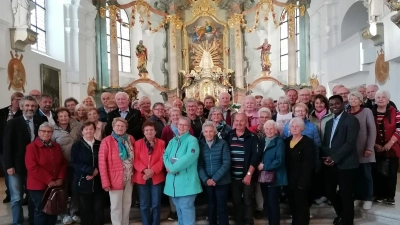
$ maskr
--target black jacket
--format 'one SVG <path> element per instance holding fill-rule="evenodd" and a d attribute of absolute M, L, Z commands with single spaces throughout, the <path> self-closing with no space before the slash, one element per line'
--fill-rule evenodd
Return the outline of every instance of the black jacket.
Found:
<path fill-rule="evenodd" d="M 140 140 L 139 139 L 144 137 L 144 135 L 142 131 L 142 126 L 144 122 L 144 118 L 141 115 L 140 111 L 135 109 L 129 108 L 128 107 L 129 112 L 126 117 L 125 119 L 128 123 L 128 127 L 126 133 L 131 135 L 133 136 L 135 140 Z M 120 113 L 118 108 L 108 113 L 108 117 L 107 124 L 105 128 L 105 135 L 107 136 L 111 134 L 113 130 L 112 125 L 114 118 L 121 117 Z"/>
<path fill-rule="evenodd" d="M 246 128 L 246 129 L 243 135 L 244 139 L 244 151 L 245 149 L 244 163 L 243 174 L 246 175 L 248 171 L 250 166 L 252 166 L 255 168 L 254 173 L 252 176 L 252 181 L 256 181 L 258 177 L 257 171 L 258 169 L 257 168 L 262 158 L 262 148 L 260 151 L 259 146 L 259 141 L 258 136 L 252 133 Z M 230 131 L 226 137 L 225 141 L 227 142 L 229 147 L 231 146 L 232 140 L 233 138 L 237 137 L 236 134 L 236 129 L 234 129 Z"/>
<path fill-rule="evenodd" d="M 4 135 L 5 128 L 8 117 L 9 111 L 9 107 L 11 106 L 7 106 L 7 107 L 0 109 L 0 137 L 3 137 Z M 0 155 L 3 154 L 3 138 L 0 138 Z M 14 118 L 18 118 L 16 117 L 22 116 L 22 110 L 18 110 L 14 115 L 13 119 Z"/>
<path fill-rule="evenodd" d="M 98 165 L 98 156 L 100 145 L 100 141 L 96 140 L 93 145 L 93 150 L 87 143 L 83 138 L 74 143 L 71 149 L 71 159 L 72 165 L 74 169 L 73 184 L 73 189 L 76 193 L 80 193 L 84 194 L 87 193 L 100 192 L 102 189 L 100 177 L 100 172 L 91 180 L 87 180 L 86 177 L 88 175 L 92 175 L 95 169 L 99 170 Z"/>
<path fill-rule="evenodd" d="M 20 117 L 15 118 L 8 121 L 7 122 L 4 135 L 3 144 L 5 166 L 6 170 L 11 168 L 15 169 L 16 173 L 22 176 L 26 176 L 27 173 L 25 164 L 25 160 L 26 146 L 32 142 L 29 138 L 29 133 L 27 128 L 27 124 L 24 117 L 20 115 Z M 33 118 L 35 136 L 37 136 L 38 131 L 40 124 L 41 126 L 40 119 L 35 116 Z"/>
<path fill-rule="evenodd" d="M 156 126 L 156 138 L 161 138 L 162 131 L 165 126 L 162 120 L 160 120 L 157 116 L 153 115 L 147 120 L 154 122 Z"/>
<path fill-rule="evenodd" d="M 193 130 L 194 134 L 194 138 L 195 137 L 199 140 L 200 140 L 202 133 L 202 126 L 205 121 L 205 119 L 203 118 L 201 118 L 197 116 L 196 117 L 194 120 L 191 120 L 191 126 Z"/>
<path fill-rule="evenodd" d="M 368 108 L 372 110 L 374 105 L 372 100 L 371 99 L 367 99 L 367 100 L 363 105 L 363 107 Z M 397 109 L 396 105 L 391 101 L 389 101 L 389 105 L 390 105 Z"/>

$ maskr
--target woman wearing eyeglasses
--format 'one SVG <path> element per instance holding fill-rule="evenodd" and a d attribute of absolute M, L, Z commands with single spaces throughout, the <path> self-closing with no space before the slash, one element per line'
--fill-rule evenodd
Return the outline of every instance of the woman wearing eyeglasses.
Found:
<path fill-rule="evenodd" d="M 164 117 L 164 104 L 160 102 L 157 102 L 152 106 L 153 114 L 148 120 L 154 122 L 156 130 L 156 138 L 160 138 L 162 133 L 163 128 L 167 125 L 167 122 L 165 118 Z"/>

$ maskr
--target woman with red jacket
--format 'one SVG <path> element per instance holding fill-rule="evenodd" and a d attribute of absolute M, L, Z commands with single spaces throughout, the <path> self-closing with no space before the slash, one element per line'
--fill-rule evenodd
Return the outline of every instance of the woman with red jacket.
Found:
<path fill-rule="evenodd" d="M 134 183 L 136 183 L 140 198 L 139 199 L 143 225 L 155 225 L 160 224 L 161 200 L 165 178 L 166 176 L 162 157 L 165 149 L 165 142 L 162 140 L 155 137 L 156 133 L 156 126 L 154 122 L 150 121 L 146 121 L 143 125 L 143 132 L 145 137 L 135 142 L 134 149 L 135 156 L 134 163 Z"/>
<path fill-rule="evenodd" d="M 48 122 L 45 122 L 39 126 L 38 137 L 26 147 L 25 162 L 27 170 L 27 188 L 35 208 L 34 215 L 34 224 L 43 224 L 47 225 L 56 224 L 57 220 L 57 215 L 48 215 L 42 211 L 43 206 L 42 203 L 42 199 L 45 191 L 48 187 L 61 186 L 65 178 L 67 167 L 67 163 L 59 144 L 51 141 L 52 134 L 54 129 Z"/>
<path fill-rule="evenodd" d="M 103 139 L 100 146 L 99 155 L 99 168 L 101 181 L 103 189 L 107 192 L 109 192 L 111 206 L 110 207 L 112 224 L 118 225 L 129 224 L 129 216 L 132 198 L 133 180 L 133 174 L 134 176 L 133 167 L 134 156 L 133 147 L 135 143 L 134 138 L 126 133 L 128 126 L 127 121 L 120 117 L 118 117 L 113 119 L 112 126 L 113 130 L 112 134 Z"/>

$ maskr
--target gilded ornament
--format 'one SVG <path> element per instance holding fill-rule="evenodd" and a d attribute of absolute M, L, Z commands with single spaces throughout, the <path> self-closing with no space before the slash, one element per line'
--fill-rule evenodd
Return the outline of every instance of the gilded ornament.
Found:
<path fill-rule="evenodd" d="M 216 6 L 215 2 L 211 0 L 198 0 L 192 3 L 193 7 L 192 11 L 193 17 L 196 17 L 200 15 L 212 15 L 216 16 L 217 13 Z"/>
<path fill-rule="evenodd" d="M 90 96 L 94 97 L 95 96 L 95 92 L 97 89 L 97 84 L 94 78 L 90 79 L 89 80 L 87 90 L 87 95 Z"/>
<path fill-rule="evenodd" d="M 378 56 L 375 63 L 375 75 L 378 82 L 382 83 L 386 81 L 388 77 L 389 73 L 389 62 L 385 62 L 385 57 L 383 49 L 381 49 L 379 53 L 378 51 Z"/>
<path fill-rule="evenodd" d="M 9 91 L 11 87 L 15 89 L 22 89 L 24 93 L 25 91 L 24 87 L 26 83 L 26 76 L 25 69 L 22 63 L 23 56 L 21 53 L 20 57 L 16 52 L 14 57 L 12 51 L 10 51 L 11 57 L 12 59 L 9 61 L 8 66 L 8 76 L 9 84 L 8 89 Z"/>

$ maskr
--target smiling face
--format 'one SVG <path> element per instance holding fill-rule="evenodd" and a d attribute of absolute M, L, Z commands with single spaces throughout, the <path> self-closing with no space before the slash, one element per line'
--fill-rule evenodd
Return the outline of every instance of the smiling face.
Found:
<path fill-rule="evenodd" d="M 286 95 L 287 95 L 287 96 L 289 99 L 289 101 L 291 105 L 295 104 L 298 98 L 298 95 L 296 91 L 294 90 L 289 90 Z"/>
<path fill-rule="evenodd" d="M 264 125 L 266 121 L 271 119 L 268 113 L 266 112 L 261 112 L 259 116 L 259 124 Z"/>
<path fill-rule="evenodd" d="M 186 108 L 187 114 L 192 116 L 196 114 L 197 109 L 197 105 L 196 102 L 189 102 L 187 103 L 186 104 Z"/>
<path fill-rule="evenodd" d="M 40 101 L 39 106 L 42 112 L 47 113 L 49 113 L 51 111 L 52 107 L 52 102 L 53 104 L 52 98 L 46 97 L 42 97 Z"/>
<path fill-rule="evenodd" d="M 124 110 L 128 109 L 129 103 L 128 97 L 124 94 L 122 93 L 115 95 L 115 100 L 117 105 L 119 109 Z"/>
<path fill-rule="evenodd" d="M 215 123 L 219 123 L 224 119 L 223 116 L 222 112 L 220 111 L 216 111 L 212 113 L 211 116 L 211 121 Z"/>
<path fill-rule="evenodd" d="M 338 115 L 343 112 L 344 108 L 344 103 L 342 102 L 338 99 L 336 98 L 332 98 L 334 99 L 329 100 L 329 108 L 332 113 L 336 115 Z"/>
<path fill-rule="evenodd" d="M 143 131 L 144 135 L 146 138 L 146 139 L 150 140 L 154 140 L 156 134 L 156 130 L 155 130 L 154 126 L 148 126 L 144 127 Z"/>
<path fill-rule="evenodd" d="M 24 116 L 29 119 L 31 119 L 35 113 L 36 107 L 36 102 L 34 101 L 25 100 L 21 108 L 22 111 Z"/>
<path fill-rule="evenodd" d="M 219 105 L 224 108 L 225 108 L 229 105 L 230 99 L 230 95 L 227 93 L 221 93 L 219 97 Z"/>
<path fill-rule="evenodd" d="M 350 92 L 347 88 L 343 87 L 339 88 L 337 91 L 337 95 L 339 95 L 343 98 L 343 102 L 345 103 L 348 103 L 348 96 Z"/>
<path fill-rule="evenodd" d="M 242 113 L 238 113 L 234 118 L 234 122 L 236 130 L 239 131 L 244 131 L 246 127 L 247 123 L 246 115 Z"/>
<path fill-rule="evenodd" d="M 52 134 L 53 132 L 51 128 L 49 127 L 43 127 L 39 129 L 38 134 L 39 138 L 43 141 L 47 143 L 48 142 L 51 140 Z"/>
<path fill-rule="evenodd" d="M 93 109 L 89 111 L 87 115 L 88 116 L 88 120 L 95 123 L 96 122 L 97 122 L 99 118 L 99 114 L 97 113 L 97 109 Z"/>
<path fill-rule="evenodd" d="M 246 98 L 244 102 L 244 110 L 250 112 L 254 111 L 255 109 L 255 103 L 256 105 L 255 99 L 250 98 Z"/>
<path fill-rule="evenodd" d="M 326 96 L 327 92 L 326 93 L 326 88 L 322 86 L 318 86 L 315 91 L 315 94 L 319 94 L 325 96 Z"/>
<path fill-rule="evenodd" d="M 213 140 L 215 135 L 216 135 L 215 128 L 211 126 L 205 126 L 203 130 L 203 134 L 206 140 L 209 141 Z"/>
<path fill-rule="evenodd" d="M 140 108 L 142 111 L 149 112 L 151 107 L 151 103 L 150 99 L 146 98 L 141 101 L 140 102 Z"/>
<path fill-rule="evenodd" d="M 320 112 L 324 110 L 325 108 L 326 110 L 326 106 L 325 104 L 321 99 L 317 98 L 314 103 L 315 110 L 318 112 Z"/>
<path fill-rule="evenodd" d="M 91 98 L 87 98 L 83 101 L 83 105 L 84 104 L 88 107 L 94 107 L 94 103 Z"/>
<path fill-rule="evenodd" d="M 60 111 L 57 115 L 57 120 L 60 126 L 61 125 L 65 125 L 69 123 L 70 119 L 69 114 L 68 116 L 68 112 L 64 111 Z"/>
<path fill-rule="evenodd" d="M 362 103 L 358 97 L 354 96 L 350 96 L 349 100 L 349 104 L 351 107 L 355 107 L 363 105 L 362 104 Z"/>
<path fill-rule="evenodd" d="M 174 111 L 171 111 L 169 118 L 174 125 L 177 126 L 177 125 L 179 121 L 180 116 L 181 118 L 181 112 L 177 110 L 172 110 Z"/>
<path fill-rule="evenodd" d="M 164 115 L 164 107 L 161 105 L 157 105 L 153 110 L 153 114 L 159 118 L 162 118 Z"/>
<path fill-rule="evenodd" d="M 66 107 L 69 111 L 70 113 L 74 113 L 76 105 L 75 101 L 70 101 L 66 102 Z"/>
<path fill-rule="evenodd" d="M 212 99 L 206 99 L 204 100 L 205 108 L 207 108 L 209 111 L 213 106 L 214 108 L 214 103 Z"/>
<path fill-rule="evenodd" d="M 306 104 L 306 105 L 310 103 L 311 98 L 311 94 L 309 90 L 305 89 L 303 89 L 299 91 L 299 102 Z"/>
<path fill-rule="evenodd" d="M 79 118 L 84 118 L 88 115 L 87 114 L 86 110 L 82 107 L 80 107 L 76 112 L 76 116 Z"/>
<path fill-rule="evenodd" d="M 95 127 L 92 125 L 87 125 L 89 126 L 85 126 L 82 131 L 82 133 L 83 137 L 87 140 L 92 140 L 94 137 L 95 131 Z"/>
<path fill-rule="evenodd" d="M 125 134 L 127 129 L 127 127 L 125 123 L 120 121 L 118 121 L 114 124 L 113 129 L 113 130 L 117 135 L 121 136 Z"/>
<path fill-rule="evenodd" d="M 377 107 L 387 107 L 387 106 L 389 103 L 389 98 L 384 94 L 378 94 L 375 99 L 375 103 L 379 106 Z"/>
<path fill-rule="evenodd" d="M 179 135 L 182 135 L 189 131 L 191 127 L 187 120 L 185 119 L 179 119 L 178 124 L 178 131 Z"/>
<path fill-rule="evenodd" d="M 266 135 L 266 137 L 270 138 L 274 137 L 277 133 L 277 129 L 276 128 L 273 124 L 269 124 L 267 123 L 264 128 L 264 131 Z"/>

